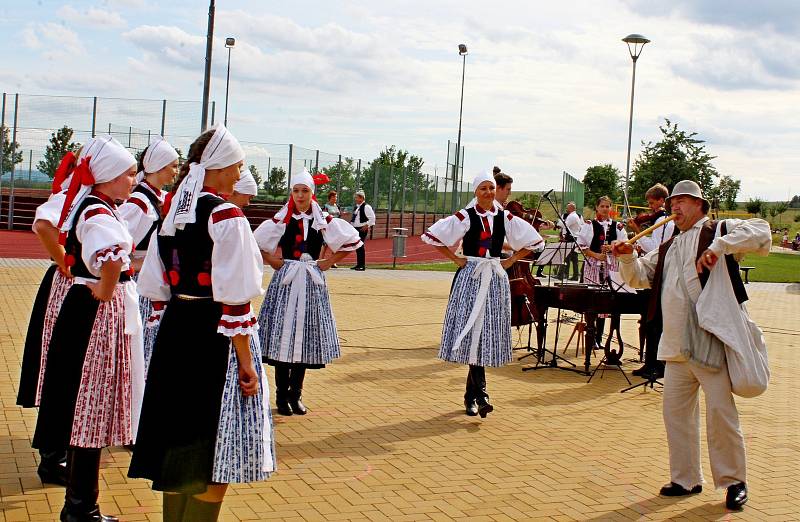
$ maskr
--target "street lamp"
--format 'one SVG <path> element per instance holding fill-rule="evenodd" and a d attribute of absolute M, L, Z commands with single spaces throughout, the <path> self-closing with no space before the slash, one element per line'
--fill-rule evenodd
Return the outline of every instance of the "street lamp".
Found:
<path fill-rule="evenodd" d="M 630 171 L 630 160 L 634 95 L 636 67 L 636 63 L 643 49 L 644 45 L 651 41 L 641 34 L 630 34 L 621 40 L 627 44 L 632 61 L 633 68 L 630 107 L 629 126 L 628 143 L 624 192 L 624 200 L 623 217 L 630 216 L 630 211 L 628 197 L 628 191 Z"/>
<path fill-rule="evenodd" d="M 231 37 L 227 37 L 225 41 L 225 46 L 228 50 L 227 74 L 226 83 L 225 107 L 224 120 L 224 124 L 227 128 L 228 102 L 228 95 L 230 75 L 230 68 L 231 50 L 235 44 L 235 38 Z"/>
<path fill-rule="evenodd" d="M 466 44 L 458 44 L 459 55 L 463 57 L 462 66 L 462 76 L 461 93 L 458 130 L 457 146 L 455 156 L 455 160 L 453 180 L 453 208 L 455 211 L 455 208 L 458 203 L 458 174 L 460 162 L 461 144 L 461 134 L 463 107 L 465 68 L 466 56 L 468 52 Z"/>
<path fill-rule="evenodd" d="M 206 49 L 204 69 L 203 97 L 202 101 L 201 132 L 205 132 L 207 128 L 208 118 L 208 110 L 210 94 L 211 65 L 212 61 L 213 38 L 215 11 L 215 0 L 210 0 L 209 4 L 208 21 Z"/>

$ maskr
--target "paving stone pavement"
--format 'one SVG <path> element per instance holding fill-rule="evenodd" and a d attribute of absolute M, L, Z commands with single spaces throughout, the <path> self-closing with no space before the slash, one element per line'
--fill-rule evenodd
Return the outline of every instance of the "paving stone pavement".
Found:
<path fill-rule="evenodd" d="M 800 285 L 749 284 L 750 310 L 767 335 L 773 375 L 769 391 L 757 399 L 737 399 L 747 443 L 751 500 L 742 513 L 726 513 L 723 504 L 724 493 L 708 482 L 702 494 L 686 499 L 658 498 L 657 491 L 668 479 L 668 457 L 661 415 L 661 394 L 650 389 L 620 394 L 626 384 L 619 372 L 609 372 L 587 384 L 584 376 L 552 369 L 522 373 L 520 362 L 486 372 L 495 411 L 486 419 L 465 417 L 461 403 L 466 369 L 435 359 L 451 276 L 447 272 L 329 271 L 330 290 L 345 356 L 322 370 L 308 372 L 304 398 L 311 412 L 305 417 L 275 417 L 279 471 L 267 482 L 232 486 L 224 503 L 222 520 L 532 520 L 800 520 L 800 493 L 796 476 L 800 467 L 800 409 L 797 398 L 800 334 L 798 328 Z M 31 303 L 46 263 L 34 260 L 0 260 L 0 403 L 0 521 L 55 520 L 63 501 L 63 488 L 42 486 L 36 474 L 37 454 L 29 447 L 37 412 L 14 406 L 21 353 Z M 104 512 L 120 514 L 123 520 L 160 520 L 160 494 L 152 492 L 147 481 L 126 479 L 129 453 L 120 447 L 104 451 L 100 501 Z M 636 318 L 623 318 L 623 338 L 635 340 Z M 703 467 L 710 482 L 710 472 L 703 440 Z M 563 349 L 569 326 L 558 343 Z M 639 365 L 631 361 L 624 365 L 628 371 Z M 624 358 L 635 357 L 634 349 L 627 350 Z"/>

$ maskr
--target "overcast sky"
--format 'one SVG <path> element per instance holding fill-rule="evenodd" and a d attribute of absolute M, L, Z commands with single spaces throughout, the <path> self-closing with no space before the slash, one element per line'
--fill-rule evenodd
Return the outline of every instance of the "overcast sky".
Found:
<path fill-rule="evenodd" d="M 496 164 L 515 177 L 515 189 L 559 189 L 562 170 L 582 178 L 588 166 L 611 162 L 624 173 L 632 61 L 621 37 L 638 32 L 651 39 L 638 62 L 632 155 L 637 156 L 641 141 L 656 140 L 665 117 L 704 138 L 720 172 L 742 180 L 743 197 L 783 199 L 800 192 L 800 126 L 798 122 L 800 70 L 800 1 L 693 0 L 505 1 L 497 2 L 420 0 L 270 2 L 263 0 L 218 0 L 217 4 L 212 95 L 221 109 L 225 92 L 225 36 L 238 39 L 232 55 L 229 126 L 243 140 L 299 145 L 370 160 L 386 145 L 397 145 L 425 158 L 426 170 L 444 169 L 447 139 L 456 140 L 461 73 L 457 44 L 468 44 L 462 138 L 467 176 Z M 0 1 L 0 89 L 7 92 L 192 100 L 201 99 L 207 13 L 206 0 Z"/>

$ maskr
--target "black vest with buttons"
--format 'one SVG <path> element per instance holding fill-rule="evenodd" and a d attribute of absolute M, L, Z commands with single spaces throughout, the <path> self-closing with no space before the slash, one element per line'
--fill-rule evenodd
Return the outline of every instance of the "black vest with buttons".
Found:
<path fill-rule="evenodd" d="M 492 257 L 500 257 L 505 237 L 505 213 L 499 210 L 493 219 L 492 233 L 490 239 L 481 240 L 481 234 L 484 230 L 481 216 L 479 216 L 474 208 L 466 209 L 470 222 L 470 227 L 463 239 L 462 245 L 462 249 L 465 256 L 482 257 L 479 252 L 481 246 L 488 249 Z"/>
<path fill-rule="evenodd" d="M 143 194 L 155 210 L 158 217 L 153 223 L 148 231 L 145 235 L 140 243 L 136 245 L 136 250 L 141 252 L 147 250 L 151 236 L 160 226 L 163 221 L 162 214 L 162 203 L 156 195 L 149 189 L 143 186 L 143 183 L 138 184 L 132 192 Z"/>
<path fill-rule="evenodd" d="M 594 219 L 590 222 L 593 228 L 593 237 L 589 248 L 592 252 L 601 253 L 601 244 L 609 244 L 618 238 L 617 222 L 612 220 L 609 225 L 607 234 L 604 230 L 603 225 L 598 221 Z"/>
<path fill-rule="evenodd" d="M 319 259 L 323 243 L 322 233 L 312 227 L 313 220 L 296 219 L 291 218 L 287 224 L 286 229 L 279 242 L 282 253 L 283 260 L 299 260 L 303 253 L 307 253 L 315 260 Z M 308 226 L 308 230 L 304 241 L 303 237 L 303 227 Z"/>
<path fill-rule="evenodd" d="M 158 236 L 159 250 L 166 273 L 167 280 L 171 288 L 172 294 L 181 294 L 199 297 L 213 297 L 211 282 L 211 260 L 214 243 L 208 232 L 208 222 L 212 212 L 218 206 L 224 203 L 223 199 L 215 195 L 206 194 L 197 199 L 195 223 L 186 224 L 183 230 L 177 229 L 174 236 Z"/>

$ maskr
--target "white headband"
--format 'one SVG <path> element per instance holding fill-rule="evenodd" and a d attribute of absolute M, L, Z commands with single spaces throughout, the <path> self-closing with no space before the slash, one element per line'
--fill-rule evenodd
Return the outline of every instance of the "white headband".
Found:
<path fill-rule="evenodd" d="M 198 198 L 203 186 L 206 169 L 218 169 L 231 166 L 244 160 L 245 154 L 238 141 L 221 123 L 211 129 L 214 133 L 203 152 L 199 163 L 191 163 L 189 172 L 180 185 L 172 200 L 169 211 L 162 225 L 161 235 L 172 236 L 178 228 L 182 229 L 187 223 L 194 223 L 196 219 L 195 212 Z"/>
<path fill-rule="evenodd" d="M 301 185 L 307 186 L 313 194 L 315 191 L 315 185 L 314 180 L 312 176 L 305 167 L 301 172 L 297 173 L 293 173 L 291 180 L 291 188 L 298 184 Z"/>
<path fill-rule="evenodd" d="M 178 159 L 178 153 L 162 136 L 153 136 L 144 154 L 143 161 L 143 171 L 137 172 L 137 182 L 141 182 L 144 178 L 146 174 L 157 172 Z"/>
<path fill-rule="evenodd" d="M 250 170 L 243 167 L 241 170 L 240 178 L 234 186 L 234 192 L 241 194 L 255 196 L 258 194 L 258 186 Z"/>

